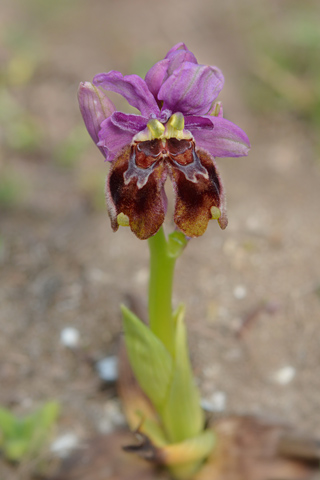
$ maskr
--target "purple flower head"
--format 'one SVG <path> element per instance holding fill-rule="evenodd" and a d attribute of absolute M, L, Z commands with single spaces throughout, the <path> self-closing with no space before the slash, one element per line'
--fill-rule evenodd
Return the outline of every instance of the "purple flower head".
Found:
<path fill-rule="evenodd" d="M 168 174 L 173 184 L 176 199 L 174 220 L 179 229 L 189 237 L 197 237 L 204 233 L 210 219 L 217 219 L 222 229 L 227 226 L 224 189 L 213 157 L 235 157 L 247 155 L 250 145 L 247 135 L 237 126 L 222 117 L 222 103 L 215 101 L 223 86 L 224 78 L 219 68 L 197 64 L 196 58 L 183 43 L 179 43 L 170 50 L 164 59 L 158 62 L 148 71 L 144 80 L 136 75 L 123 76 L 120 72 L 112 71 L 96 75 L 92 83 L 86 82 L 80 85 L 78 94 L 80 109 L 89 133 L 107 160 L 112 162 L 106 185 L 106 200 L 113 230 L 117 230 L 120 225 L 128 225 L 138 238 L 145 239 L 155 234 L 164 221 L 167 203 L 164 186 Z M 121 94 L 130 105 L 138 109 L 142 115 L 128 114 L 117 111 L 106 95 L 105 90 Z"/>

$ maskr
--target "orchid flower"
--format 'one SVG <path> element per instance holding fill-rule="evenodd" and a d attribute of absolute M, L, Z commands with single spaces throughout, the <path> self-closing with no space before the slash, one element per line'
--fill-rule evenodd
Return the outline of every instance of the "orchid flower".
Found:
<path fill-rule="evenodd" d="M 217 219 L 222 230 L 227 226 L 227 219 L 224 190 L 214 157 L 235 157 L 247 155 L 250 145 L 247 135 L 238 126 L 223 118 L 221 102 L 214 103 L 224 84 L 224 77 L 217 67 L 200 65 L 183 42 L 170 49 L 164 59 L 156 63 L 147 73 L 144 80 L 136 75 L 123 76 L 120 72 L 112 71 L 96 75 L 92 82 L 81 83 L 78 94 L 80 109 L 86 126 L 92 138 L 111 166 L 106 183 L 106 199 L 112 227 L 115 232 L 120 225 L 128 225 L 138 238 L 146 239 L 154 235 L 164 222 L 167 204 L 164 188 L 167 177 L 171 179 L 175 194 L 174 223 L 187 237 L 198 237 L 204 233 L 210 219 Z M 119 112 L 107 96 L 106 90 L 121 94 L 129 104 L 140 111 L 141 115 Z"/>

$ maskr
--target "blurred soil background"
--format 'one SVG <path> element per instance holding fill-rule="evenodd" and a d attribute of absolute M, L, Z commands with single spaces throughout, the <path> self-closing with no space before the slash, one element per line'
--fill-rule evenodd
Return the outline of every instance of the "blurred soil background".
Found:
<path fill-rule="evenodd" d="M 104 203 L 104 181 L 108 167 L 86 132 L 78 108 L 76 94 L 79 82 L 89 80 L 97 73 L 112 70 L 143 75 L 175 44 L 183 40 L 201 63 L 220 66 L 226 78 L 225 87 L 218 100 L 223 100 L 225 117 L 244 128 L 253 146 L 248 158 L 217 159 L 227 192 L 229 226 L 223 233 L 213 221 L 203 237 L 190 242 L 176 269 L 175 304 L 185 300 L 192 359 L 204 403 L 210 411 L 263 414 L 291 424 L 320 438 L 320 218 L 320 5 L 318 1 L 270 0 L 184 0 L 152 2 L 145 0 L 75 0 L 50 2 L 42 0 L 3 0 L 0 9 L 0 405 L 18 417 L 28 415 L 52 399 L 60 405 L 60 414 L 46 446 L 34 456 L 12 466 L 0 456 L 0 480 L 30 480 L 40 468 L 46 474 L 68 449 L 99 433 L 108 433 L 124 422 L 114 386 L 104 383 L 97 373 L 96 362 L 116 353 L 121 331 L 119 304 L 131 295 L 145 303 L 148 277 L 148 250 L 146 242 L 137 240 L 126 227 L 113 234 Z M 119 110 L 129 111 L 123 100 L 114 95 Z M 66 328 L 71 328 L 73 347 L 65 340 Z M 172 227 L 170 209 L 167 220 L 168 232 Z"/>

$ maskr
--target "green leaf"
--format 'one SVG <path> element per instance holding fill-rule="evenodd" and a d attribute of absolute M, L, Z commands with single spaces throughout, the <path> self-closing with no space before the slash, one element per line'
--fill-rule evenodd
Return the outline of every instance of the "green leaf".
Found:
<path fill-rule="evenodd" d="M 59 412 L 59 406 L 57 402 L 51 401 L 48 402 L 32 414 L 22 420 L 21 436 L 29 440 L 28 452 L 36 452 L 41 448 L 43 444 L 47 439 L 51 428 L 57 419 Z"/>
<path fill-rule="evenodd" d="M 0 445 L 3 443 L 5 438 L 14 435 L 14 434 L 16 427 L 17 421 L 14 415 L 8 410 L 1 407 L 0 408 Z"/>
<path fill-rule="evenodd" d="M 193 478 L 196 473 L 201 467 L 203 465 L 203 461 L 211 454 L 216 442 L 216 438 L 214 432 L 211 430 L 206 430 L 196 437 L 189 439 L 177 444 L 174 444 L 163 447 L 161 453 L 164 459 L 164 463 L 168 466 L 173 478 L 180 479 L 188 479 Z"/>
<path fill-rule="evenodd" d="M 173 315 L 172 315 L 175 327 L 175 329 L 176 329 L 178 322 L 180 318 L 184 319 L 186 307 L 184 303 L 180 303 L 176 309 L 174 310 Z"/>
<path fill-rule="evenodd" d="M 59 407 L 58 403 L 52 401 L 48 402 L 32 414 L 20 419 L 16 417 L 9 411 L 0 407 L 0 445 L 6 458 L 11 461 L 18 461 L 27 455 L 36 455 L 42 448 L 48 437 L 50 429 L 57 418 L 59 411 Z"/>
<path fill-rule="evenodd" d="M 126 345 L 129 359 L 135 375 L 142 389 L 151 401 L 156 409 L 160 412 L 170 384 L 172 372 L 172 357 L 162 343 L 140 319 L 124 306 L 121 306 L 123 317 L 124 328 Z"/>
<path fill-rule="evenodd" d="M 6 442 L 3 449 L 4 451 L 5 456 L 8 460 L 13 462 L 20 461 L 26 454 L 28 452 L 29 444 L 27 440 L 19 438 L 14 438 L 9 441 Z"/>
<path fill-rule="evenodd" d="M 204 422 L 203 412 L 200 406 L 200 399 L 197 387 L 194 382 L 189 356 L 188 350 L 186 329 L 184 321 L 184 307 L 180 306 L 175 314 L 176 326 L 175 351 L 175 358 L 172 381 L 162 414 L 164 425 L 171 442 L 179 442 L 196 436 L 203 430 Z"/>
<path fill-rule="evenodd" d="M 187 464 L 191 462 L 203 461 L 212 451 L 216 442 L 216 437 L 213 430 L 207 429 L 195 437 L 191 438 L 179 443 L 171 444 L 167 445 L 162 448 L 162 455 L 163 463 L 168 466 Z"/>
<path fill-rule="evenodd" d="M 57 419 L 59 412 L 59 404 L 54 401 L 50 401 L 45 404 L 42 408 L 35 412 L 34 417 L 35 415 L 35 421 L 39 423 L 43 429 L 47 430 L 48 429 L 54 424 Z"/>
<path fill-rule="evenodd" d="M 157 447 L 161 447 L 165 446 L 168 442 L 164 432 L 159 422 L 149 417 L 145 417 L 143 412 L 137 412 L 140 416 L 141 420 L 141 424 L 139 427 L 139 433 L 142 433 L 147 436 L 149 440 L 151 440 L 152 444 Z"/>

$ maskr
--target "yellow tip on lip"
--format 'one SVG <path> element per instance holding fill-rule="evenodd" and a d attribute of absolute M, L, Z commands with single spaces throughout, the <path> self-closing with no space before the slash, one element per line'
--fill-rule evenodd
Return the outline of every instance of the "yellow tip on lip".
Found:
<path fill-rule="evenodd" d="M 213 217 L 211 218 L 216 220 L 220 218 L 221 214 L 221 212 L 219 208 L 215 206 L 214 206 L 212 207 L 211 207 L 210 211 L 212 216 Z"/>
<path fill-rule="evenodd" d="M 117 222 L 119 226 L 129 226 L 129 217 L 122 212 L 117 215 Z"/>

